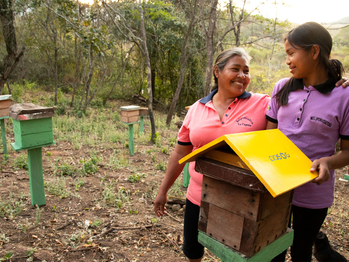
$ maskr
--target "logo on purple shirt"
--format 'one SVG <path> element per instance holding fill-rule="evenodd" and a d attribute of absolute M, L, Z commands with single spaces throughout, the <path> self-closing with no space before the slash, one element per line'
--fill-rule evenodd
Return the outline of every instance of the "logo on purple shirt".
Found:
<path fill-rule="evenodd" d="M 329 122 L 319 117 L 313 116 L 311 116 L 310 119 L 314 121 L 318 121 L 328 126 L 328 127 L 332 127 L 332 124 Z"/>

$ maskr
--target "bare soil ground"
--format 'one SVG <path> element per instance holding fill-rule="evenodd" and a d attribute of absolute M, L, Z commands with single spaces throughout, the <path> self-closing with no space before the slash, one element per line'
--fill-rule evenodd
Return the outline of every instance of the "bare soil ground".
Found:
<path fill-rule="evenodd" d="M 156 162 L 166 166 L 173 147 L 169 145 L 169 152 L 163 153 L 153 145 L 135 145 L 135 156 L 129 156 L 127 148 L 118 143 L 118 152 L 128 158 L 129 164 L 116 170 L 110 169 L 106 163 L 101 162 L 96 174 L 76 177 L 65 176 L 65 190 L 69 193 L 64 196 L 46 191 L 46 205 L 38 209 L 31 206 L 28 171 L 21 169 L 16 169 L 9 163 L 21 153 L 11 152 L 8 164 L 2 164 L 0 171 L 0 202 L 10 202 L 12 211 L 22 202 L 23 209 L 18 215 L 8 213 L 0 218 L 0 261 L 186 261 L 181 249 L 182 242 L 183 210 L 173 211 L 170 204 L 167 209 L 169 214 L 160 219 L 155 217 L 152 207 L 152 203 L 165 172 L 156 167 Z M 348 170 L 344 168 L 336 172 L 336 183 L 335 202 L 323 226 L 323 230 L 328 236 L 333 247 L 349 260 L 349 182 L 339 181 Z M 77 150 L 67 140 L 42 149 L 43 159 L 44 181 L 52 183 L 58 179 L 54 174 L 54 164 L 57 159 L 69 158 L 77 162 L 84 156 L 88 158 L 89 147 L 85 146 Z M 106 201 L 106 186 L 111 184 L 116 193 L 126 193 L 122 206 L 108 206 Z M 106 160 L 113 150 L 101 147 L 94 149 Z M 164 144 L 171 137 L 176 137 L 176 131 L 163 133 L 159 130 Z M 219 261 L 212 253 L 206 252 L 205 261 Z M 130 176 L 136 176 L 135 169 L 142 175 L 138 181 L 130 181 Z M 177 196 L 182 197 L 186 190 L 178 185 Z M 149 133 L 149 123 L 146 122 L 145 131 Z M 0 162 L 4 156 L 0 153 Z"/>

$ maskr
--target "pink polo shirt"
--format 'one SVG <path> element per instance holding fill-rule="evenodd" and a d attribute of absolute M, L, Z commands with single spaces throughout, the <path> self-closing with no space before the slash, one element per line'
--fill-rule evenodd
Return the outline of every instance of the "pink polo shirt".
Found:
<path fill-rule="evenodd" d="M 313 87 L 312 86 L 306 87 L 300 82 L 299 83 L 301 89 L 291 92 L 288 98 L 288 104 L 280 107 L 273 96 L 284 86 L 288 79 L 282 79 L 275 85 L 270 105 L 268 108 L 267 119 L 278 124 L 278 128 L 294 143 L 301 149 L 303 153 L 309 157 L 312 161 L 319 158 L 333 155 L 335 152 L 335 146 L 339 138 L 349 140 L 349 88 L 335 87 L 335 80 L 330 80 L 323 84 Z M 308 183 L 295 189 L 293 199 L 293 204 L 297 206 L 308 208 L 317 209 L 330 207 L 333 203 L 334 197 L 334 170 L 330 170 L 331 176 L 330 180 L 320 185 L 313 183 Z M 296 81 L 303 81 L 301 79 Z"/>
<path fill-rule="evenodd" d="M 268 95 L 250 93 L 246 92 L 239 97 L 235 99 L 227 109 L 221 121 L 219 116 L 212 103 L 212 97 L 217 93 L 217 89 L 209 95 L 198 101 L 191 106 L 185 118 L 178 135 L 178 143 L 182 145 L 193 145 L 193 151 L 218 138 L 226 134 L 264 130 L 266 127 L 265 113 L 270 99 Z M 200 206 L 202 182 L 203 176 L 195 171 L 195 162 L 189 163 L 189 172 L 191 177 L 187 193 L 187 198 L 193 203 Z"/>

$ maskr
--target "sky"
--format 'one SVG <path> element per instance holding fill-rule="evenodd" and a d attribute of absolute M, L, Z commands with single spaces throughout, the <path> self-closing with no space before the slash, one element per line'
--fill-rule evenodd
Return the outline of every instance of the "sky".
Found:
<path fill-rule="evenodd" d="M 334 22 L 342 18 L 349 16 L 349 0 L 277 0 L 278 3 L 284 2 L 286 5 L 277 5 L 277 9 L 275 9 L 275 5 L 269 3 L 276 1 L 274 0 L 270 0 L 260 7 L 260 14 L 266 17 L 271 18 L 275 18 L 275 14 L 277 13 L 277 18 L 281 20 L 287 20 L 293 23 L 301 24 L 305 22 L 312 21 L 320 23 L 329 23 Z M 245 9 L 252 11 L 256 7 L 263 1 L 261 0 L 246 0 L 251 4 Z M 241 0 L 234 0 L 233 3 L 236 3 L 239 7 L 239 3 L 244 2 Z M 219 0 L 224 1 L 230 2 L 227 0 Z"/>
<path fill-rule="evenodd" d="M 267 2 L 259 8 L 262 15 L 269 18 L 275 18 L 275 14 L 277 13 L 277 18 L 281 20 L 287 20 L 293 23 L 299 24 L 310 21 L 314 21 L 320 23 L 330 23 L 345 17 L 349 16 L 349 0 L 276 0 L 279 3 L 285 2 L 285 5 L 277 5 L 277 9 L 275 9 L 275 5 L 271 4 L 274 0 L 247 0 L 249 3 L 246 9 L 250 12 L 262 3 L 260 2 Z M 233 0 L 234 4 L 241 6 L 244 0 Z M 79 0 L 79 2 L 86 3 L 93 3 L 93 0 Z M 229 2 L 229 0 L 219 0 L 221 5 L 225 2 Z"/>

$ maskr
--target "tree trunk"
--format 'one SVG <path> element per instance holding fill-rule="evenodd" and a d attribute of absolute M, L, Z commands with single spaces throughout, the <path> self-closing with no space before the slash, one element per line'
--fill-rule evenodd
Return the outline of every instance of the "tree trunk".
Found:
<path fill-rule="evenodd" d="M 72 107 L 74 106 L 74 102 L 78 87 L 80 84 L 81 79 L 80 75 L 80 71 L 82 54 L 81 48 L 79 42 L 78 44 L 79 38 L 76 33 L 75 35 L 74 43 L 75 63 L 75 76 L 74 81 L 73 92 L 71 100 L 70 107 Z M 80 22 L 80 3 L 77 3 L 77 13 L 79 24 Z"/>
<path fill-rule="evenodd" d="M 54 72 L 55 90 L 55 105 L 59 104 L 58 103 L 58 56 L 57 39 L 57 31 L 55 31 L 54 34 L 54 42 L 55 46 L 54 53 Z"/>
<path fill-rule="evenodd" d="M 214 48 L 213 39 L 216 21 L 217 8 L 218 0 L 212 0 L 210 4 L 211 9 L 209 19 L 208 30 L 206 30 L 203 13 L 203 5 L 202 0 L 200 0 L 200 4 L 201 18 L 204 34 L 205 36 L 206 34 L 206 46 L 207 58 L 205 75 L 205 79 L 204 94 L 205 96 L 209 94 L 210 93 L 212 78 L 213 68 L 213 64 Z"/>
<path fill-rule="evenodd" d="M 147 46 L 146 36 L 143 13 L 142 0 L 139 0 L 140 21 L 140 26 L 143 43 L 143 51 L 146 62 L 147 76 L 148 99 L 148 104 L 149 116 L 151 124 L 151 142 L 155 144 L 155 124 L 153 112 L 153 94 L 152 90 L 151 73 L 151 67 L 148 49 Z"/>
<path fill-rule="evenodd" d="M 180 75 L 176 90 L 167 116 L 166 123 L 168 125 L 170 125 L 175 108 L 183 85 L 186 69 L 188 57 L 187 54 L 187 44 L 194 24 L 196 11 L 197 1 L 198 0 L 195 0 L 190 22 L 181 51 L 181 58 Z"/>
<path fill-rule="evenodd" d="M 14 23 L 14 16 L 12 8 L 12 0 L 0 0 L 0 21 L 2 29 L 4 39 L 6 46 L 7 56 L 3 60 L 3 70 L 0 75 L 0 93 L 1 95 L 5 84 L 7 82 L 8 78 L 11 74 L 19 62 L 24 53 L 25 49 L 23 46 L 22 51 L 18 53 Z"/>

